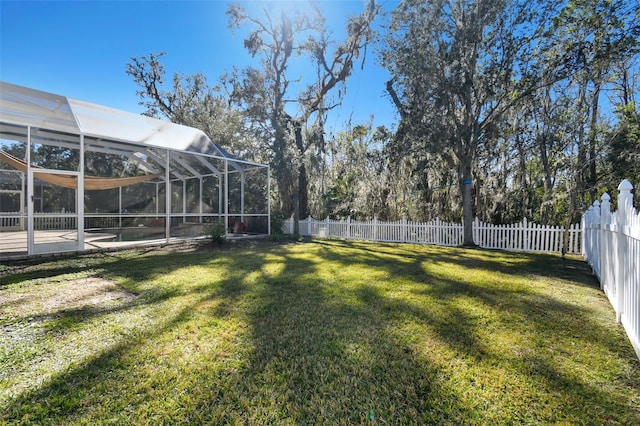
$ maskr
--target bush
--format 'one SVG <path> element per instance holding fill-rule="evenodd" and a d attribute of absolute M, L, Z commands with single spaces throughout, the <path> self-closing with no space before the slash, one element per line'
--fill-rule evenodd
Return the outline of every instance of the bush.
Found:
<path fill-rule="evenodd" d="M 226 240 L 226 228 L 223 220 L 218 220 L 211 223 L 207 226 L 207 234 L 211 237 L 212 243 L 217 244 L 223 244 Z"/>
<path fill-rule="evenodd" d="M 283 217 L 285 216 L 272 214 L 271 216 L 271 220 L 270 227 L 271 235 L 284 235 L 283 229 L 285 218 Z"/>

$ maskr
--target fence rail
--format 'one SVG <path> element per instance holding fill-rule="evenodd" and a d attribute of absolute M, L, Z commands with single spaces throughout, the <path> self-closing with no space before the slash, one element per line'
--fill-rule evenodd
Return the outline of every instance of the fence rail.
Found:
<path fill-rule="evenodd" d="M 17 231 L 25 229 L 26 218 L 26 214 L 19 212 L 0 212 L 0 231 Z"/>
<path fill-rule="evenodd" d="M 77 226 L 77 218 L 74 214 L 54 212 L 49 212 L 45 213 L 36 213 L 34 216 L 34 227 L 36 230 L 75 229 Z M 0 212 L 0 232 L 15 231 L 25 231 L 27 228 L 27 217 L 26 213 L 16 212 Z"/>
<path fill-rule="evenodd" d="M 607 296 L 615 311 L 617 321 L 622 324 L 632 343 L 638 357 L 640 358 L 640 213 L 633 207 L 632 184 L 625 179 L 618 187 L 619 192 L 617 211 L 611 212 L 610 196 L 606 193 L 585 212 L 582 219 L 584 247 L 583 253 L 600 282 L 601 288 Z"/>
<path fill-rule="evenodd" d="M 400 242 L 430 244 L 449 246 L 461 245 L 463 241 L 463 225 L 436 220 L 423 223 L 414 222 L 403 219 L 398 221 L 386 222 L 375 219 L 368 221 L 353 221 L 349 218 L 339 221 L 329 219 L 317 220 L 311 217 L 299 221 L 299 234 L 323 238 L 334 238 L 389 242 Z M 581 254 L 581 229 L 579 224 L 574 224 L 567 228 L 559 226 L 546 226 L 528 222 L 525 218 L 521 223 L 508 225 L 494 225 L 485 223 L 476 218 L 473 225 L 474 242 L 480 246 L 486 248 L 518 251 L 563 252 L 565 238 L 567 242 L 567 253 Z M 290 234 L 294 233 L 294 219 L 290 218 L 285 221 L 283 231 Z"/>
<path fill-rule="evenodd" d="M 69 230 L 77 228 L 77 215 L 72 214 L 52 213 L 38 213 L 33 216 L 35 230 Z"/>

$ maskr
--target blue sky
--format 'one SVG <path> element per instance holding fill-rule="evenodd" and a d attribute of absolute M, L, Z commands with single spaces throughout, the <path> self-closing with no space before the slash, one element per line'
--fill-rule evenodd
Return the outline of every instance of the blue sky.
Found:
<path fill-rule="evenodd" d="M 141 114 L 144 109 L 138 105 L 137 86 L 125 72 L 130 57 L 166 51 L 163 63 L 169 77 L 175 72 L 187 75 L 202 71 L 213 85 L 219 75 L 235 66 L 242 67 L 250 63 L 251 59 L 243 46 L 242 33 L 231 34 L 225 13 L 228 1 L 12 1 L 0 0 L 0 80 Z M 396 120 L 394 108 L 384 94 L 384 84 L 389 75 L 378 64 L 374 49 L 369 48 L 364 70 L 358 65 L 347 84 L 347 94 L 342 105 L 330 116 L 327 124 L 338 130 L 345 128 L 350 117 L 354 125 L 368 122 L 372 114 L 374 125 L 392 126 Z M 329 26 L 337 36 L 344 33 L 346 18 L 361 12 L 364 6 L 363 0 L 320 1 Z M 251 8 L 263 7 L 265 3 L 253 2 L 245 5 Z M 386 1 L 385 9 L 394 8 L 395 1 Z M 291 7 L 291 3 L 279 2 L 284 7 Z"/>

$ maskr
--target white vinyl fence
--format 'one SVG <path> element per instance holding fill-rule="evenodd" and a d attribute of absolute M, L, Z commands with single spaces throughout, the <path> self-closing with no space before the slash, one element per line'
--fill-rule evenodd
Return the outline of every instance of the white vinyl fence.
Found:
<path fill-rule="evenodd" d="M 618 187 L 619 192 L 617 211 L 611 213 L 610 196 L 606 193 L 602 195 L 601 202 L 597 201 L 583 214 L 582 223 L 584 231 L 583 253 L 599 280 L 602 289 L 606 294 L 616 313 L 616 318 L 623 326 L 632 343 L 638 357 L 640 357 L 640 213 L 633 207 L 632 184 L 627 180 L 623 180 Z"/>
<path fill-rule="evenodd" d="M 436 220 L 430 222 L 420 223 L 404 220 L 385 222 L 374 219 L 370 221 L 353 221 L 349 218 L 340 222 L 328 219 L 316 220 L 310 217 L 299 221 L 299 234 L 307 236 L 388 242 L 398 242 L 432 244 L 448 246 L 462 245 L 463 239 L 463 225 Z M 581 229 L 579 224 L 572 225 L 567 229 L 560 226 L 547 226 L 531 223 L 524 219 L 521 223 L 509 225 L 494 225 L 485 223 L 476 218 L 473 227 L 474 242 L 483 248 L 500 249 L 517 251 L 562 252 L 566 237 L 567 241 L 567 253 L 581 254 Z M 290 218 L 285 221 L 283 231 L 288 234 L 294 234 L 294 219 Z"/>

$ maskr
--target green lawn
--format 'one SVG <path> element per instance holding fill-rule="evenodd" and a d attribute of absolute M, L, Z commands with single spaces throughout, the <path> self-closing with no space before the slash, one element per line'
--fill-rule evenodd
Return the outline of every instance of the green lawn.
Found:
<path fill-rule="evenodd" d="M 0 423 L 19 424 L 447 424 L 640 424 L 640 364 L 609 304 L 582 260 L 569 259 L 564 266 L 561 257 L 430 246 L 317 241 L 216 251 L 163 250 L 133 251 L 55 260 L 6 269 L 0 279 Z"/>

